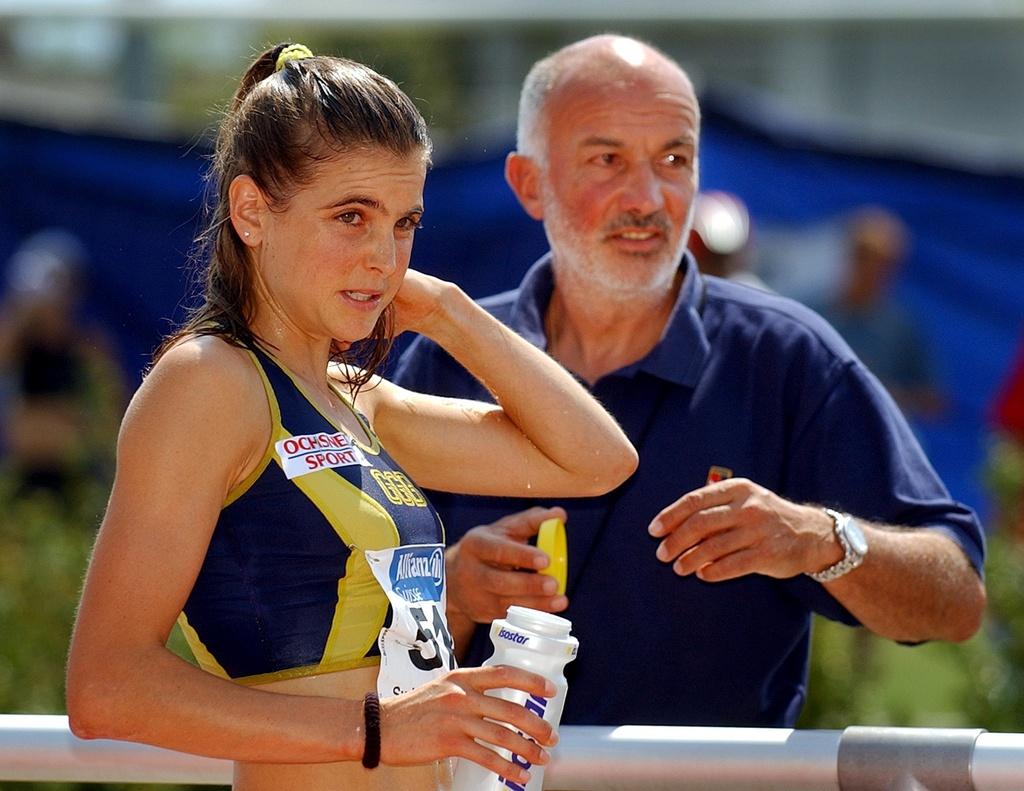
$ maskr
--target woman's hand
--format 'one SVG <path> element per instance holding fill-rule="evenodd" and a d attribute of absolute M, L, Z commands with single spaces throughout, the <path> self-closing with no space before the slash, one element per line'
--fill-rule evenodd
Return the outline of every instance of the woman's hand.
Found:
<path fill-rule="evenodd" d="M 420 764 L 446 757 L 458 757 L 471 760 L 500 775 L 524 783 L 530 778 L 526 771 L 479 743 L 475 739 L 503 748 L 533 764 L 547 764 L 550 755 L 539 745 L 553 746 L 558 739 L 551 725 L 522 706 L 483 693 L 488 689 L 512 688 L 543 697 L 552 697 L 556 691 L 553 685 L 542 677 L 517 668 L 502 666 L 458 669 L 408 693 L 381 701 L 381 762 L 394 765 Z"/>
<path fill-rule="evenodd" d="M 402 284 L 392 304 L 395 309 L 395 336 L 409 330 L 429 335 L 429 327 L 439 316 L 441 298 L 447 289 L 453 288 L 452 284 L 435 277 L 410 269 L 406 273 Z"/>

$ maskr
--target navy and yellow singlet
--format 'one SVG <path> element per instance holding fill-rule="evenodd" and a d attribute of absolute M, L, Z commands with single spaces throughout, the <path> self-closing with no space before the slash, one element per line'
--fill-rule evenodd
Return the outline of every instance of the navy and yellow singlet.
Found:
<path fill-rule="evenodd" d="M 368 566 L 363 552 L 411 544 L 443 544 L 443 528 L 435 511 L 387 452 L 363 417 L 352 410 L 373 444 L 360 443 L 334 425 L 304 394 L 292 376 L 266 353 L 258 349 L 249 352 L 263 380 L 272 416 L 272 437 L 258 467 L 227 496 L 202 566 L 179 621 L 195 657 L 204 670 L 248 685 L 370 665 L 380 662 L 376 640 L 389 615 L 388 600 Z"/>

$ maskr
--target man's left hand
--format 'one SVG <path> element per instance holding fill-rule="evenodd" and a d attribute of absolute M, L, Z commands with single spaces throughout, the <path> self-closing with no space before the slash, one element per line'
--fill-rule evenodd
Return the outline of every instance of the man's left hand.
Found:
<path fill-rule="evenodd" d="M 834 535 L 832 519 L 820 508 L 793 503 L 747 479 L 737 478 L 710 484 L 685 494 L 655 517 L 649 528 L 650 535 L 663 538 L 655 553 L 660 560 L 673 563 L 673 571 L 682 576 L 695 573 L 702 580 L 711 582 L 731 579 L 754 573 L 779 578 L 788 578 L 825 569 L 842 559 L 843 551 Z"/>

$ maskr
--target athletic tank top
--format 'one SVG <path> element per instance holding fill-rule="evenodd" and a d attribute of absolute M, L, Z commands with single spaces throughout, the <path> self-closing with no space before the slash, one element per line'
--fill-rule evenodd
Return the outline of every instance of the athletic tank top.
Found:
<path fill-rule="evenodd" d="M 340 393 L 372 442 L 368 445 L 350 436 L 329 420 L 303 393 L 294 377 L 263 350 L 249 352 L 262 377 L 272 417 L 272 437 L 258 467 L 229 494 L 221 511 L 202 566 L 179 621 L 198 664 L 208 672 L 248 684 L 379 664 L 378 634 L 389 618 L 389 602 L 366 562 L 364 551 L 416 544 L 444 544 L 443 528 L 435 510 L 380 444 L 368 423 Z"/>

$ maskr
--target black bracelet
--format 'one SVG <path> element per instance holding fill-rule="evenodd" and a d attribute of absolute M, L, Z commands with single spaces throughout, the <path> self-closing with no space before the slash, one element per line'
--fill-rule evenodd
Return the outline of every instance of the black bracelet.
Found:
<path fill-rule="evenodd" d="M 380 722 L 380 705 L 377 693 L 373 692 L 365 694 L 363 701 L 363 711 L 365 727 L 365 743 L 362 764 L 365 768 L 370 769 L 376 768 L 380 762 L 381 741 Z"/>

